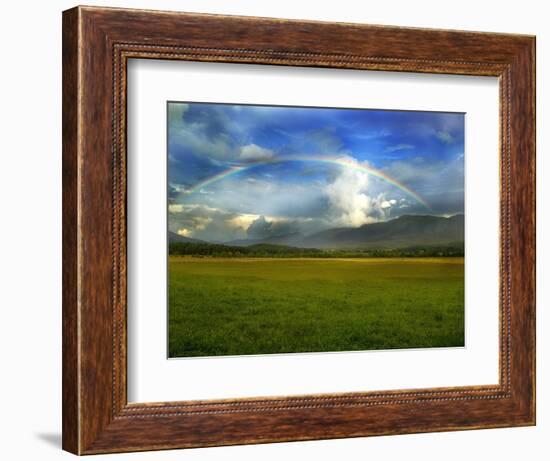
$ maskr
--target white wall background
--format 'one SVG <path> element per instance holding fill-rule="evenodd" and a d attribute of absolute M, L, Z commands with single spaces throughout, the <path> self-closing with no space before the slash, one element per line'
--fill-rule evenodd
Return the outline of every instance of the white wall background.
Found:
<path fill-rule="evenodd" d="M 0 314 L 0 349 L 2 356 L 0 387 L 2 406 L 0 413 L 0 451 L 2 459 L 68 459 L 72 456 L 60 450 L 61 396 L 61 11 L 77 4 L 70 1 L 59 0 L 44 2 L 4 2 L 0 19 L 2 62 L 0 74 L 0 211 Z M 502 461 L 519 459 L 546 460 L 550 449 L 550 367 L 547 363 L 550 356 L 549 317 L 545 312 L 548 308 L 550 292 L 544 281 L 549 275 L 550 251 L 543 237 L 550 232 L 550 220 L 543 212 L 550 202 L 550 180 L 542 181 L 549 174 L 550 162 L 541 154 L 549 148 L 550 138 L 542 128 L 550 124 L 550 94 L 544 84 L 550 77 L 550 32 L 545 2 L 534 0 L 485 2 L 466 0 L 450 3 L 433 0 L 366 2 L 354 0 L 303 2 L 288 0 L 237 0 L 125 1 L 107 0 L 100 2 L 89 0 L 86 4 L 203 12 L 440 28 L 537 34 L 538 176 L 538 427 L 293 443 L 117 455 L 116 459 L 155 460 L 203 460 L 356 459 L 461 460 L 485 457 Z"/>

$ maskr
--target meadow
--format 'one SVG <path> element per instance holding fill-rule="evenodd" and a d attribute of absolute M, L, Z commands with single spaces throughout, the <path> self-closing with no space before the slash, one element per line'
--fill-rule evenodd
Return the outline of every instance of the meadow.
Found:
<path fill-rule="evenodd" d="M 429 258 L 229 258 L 169 256 L 169 357 L 186 357 L 309 352 L 350 351 L 404 348 L 454 347 L 464 346 L 464 257 Z"/>

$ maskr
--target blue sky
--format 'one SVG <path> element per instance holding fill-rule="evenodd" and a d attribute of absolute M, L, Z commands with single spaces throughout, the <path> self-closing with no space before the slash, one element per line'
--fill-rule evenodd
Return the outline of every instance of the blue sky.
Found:
<path fill-rule="evenodd" d="M 296 232 L 307 234 L 334 227 L 353 227 L 394 218 L 404 214 L 450 215 L 464 212 L 464 115 L 455 113 L 266 106 L 169 102 L 168 107 L 168 143 L 169 229 L 184 236 L 220 242 L 249 238 L 262 238 Z"/>

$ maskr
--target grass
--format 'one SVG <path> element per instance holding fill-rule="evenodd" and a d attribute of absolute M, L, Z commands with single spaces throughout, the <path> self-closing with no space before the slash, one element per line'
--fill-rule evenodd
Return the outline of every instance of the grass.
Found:
<path fill-rule="evenodd" d="M 169 261 L 169 357 L 178 357 L 365 350 L 403 348 L 447 347 L 464 345 L 464 258 L 347 259 L 215 258 L 172 257 Z"/>

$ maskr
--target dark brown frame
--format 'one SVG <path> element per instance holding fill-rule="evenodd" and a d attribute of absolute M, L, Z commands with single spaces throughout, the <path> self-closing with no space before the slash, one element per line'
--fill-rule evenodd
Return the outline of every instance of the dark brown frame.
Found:
<path fill-rule="evenodd" d="M 535 425 L 535 37 L 528 36 L 390 27 L 86 7 L 79 7 L 63 12 L 63 449 L 78 454 L 84 454 L 422 432 Z M 204 401 L 128 404 L 126 398 L 126 224 L 125 220 L 126 64 L 129 58 L 185 60 L 496 76 L 500 79 L 501 240 L 500 283 L 500 381 L 498 385 L 358 393 Z"/>

